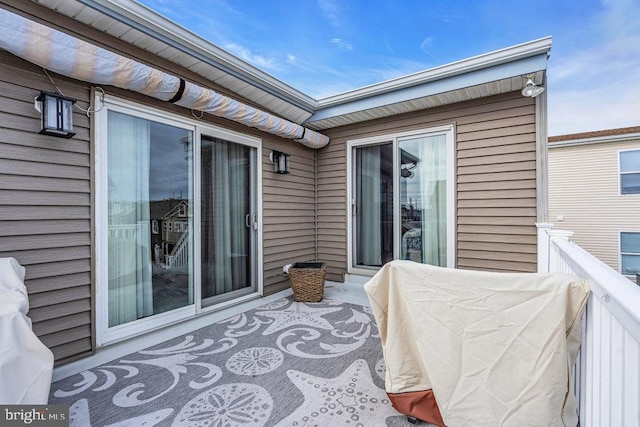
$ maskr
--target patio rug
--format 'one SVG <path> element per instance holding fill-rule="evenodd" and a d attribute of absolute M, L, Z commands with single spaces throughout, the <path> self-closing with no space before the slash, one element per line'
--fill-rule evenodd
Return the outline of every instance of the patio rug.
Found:
<path fill-rule="evenodd" d="M 49 404 L 69 405 L 71 426 L 307 426 L 409 426 L 406 418 L 392 408 L 384 390 L 384 363 L 378 331 L 370 308 L 329 300 L 318 303 L 300 303 L 286 297 L 185 335 L 105 364 L 52 384 Z"/>

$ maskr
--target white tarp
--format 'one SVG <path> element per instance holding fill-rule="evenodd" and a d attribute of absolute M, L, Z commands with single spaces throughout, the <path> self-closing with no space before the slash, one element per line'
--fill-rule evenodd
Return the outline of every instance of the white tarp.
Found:
<path fill-rule="evenodd" d="M 0 258 L 0 404 L 47 404 L 52 376 L 54 358 L 52 353 L 37 337 L 33 332 L 31 326 L 31 321 L 26 315 L 29 308 L 27 291 L 24 282 L 25 269 L 13 258 Z"/>
<path fill-rule="evenodd" d="M 390 394 L 432 390 L 446 426 L 517 426 L 530 425 L 575 427 L 578 421 L 573 387 L 572 368 L 581 341 L 580 320 L 589 292 L 588 283 L 574 276 L 556 274 L 494 273 L 440 268 L 407 261 L 394 261 L 387 264 L 365 285 L 380 331 L 386 365 L 386 391 Z"/>
<path fill-rule="evenodd" d="M 28 61 L 59 74 L 95 84 L 110 85 L 144 94 L 165 101 L 172 100 L 179 90 L 182 82 L 179 78 L 94 45 L 59 31 L 0 8 L 0 47 Z M 224 118 L 285 138 L 292 139 L 311 148 L 322 148 L 330 142 L 328 137 L 297 124 L 192 83 L 183 81 L 183 95 L 175 104 L 198 111 L 202 111 Z"/>

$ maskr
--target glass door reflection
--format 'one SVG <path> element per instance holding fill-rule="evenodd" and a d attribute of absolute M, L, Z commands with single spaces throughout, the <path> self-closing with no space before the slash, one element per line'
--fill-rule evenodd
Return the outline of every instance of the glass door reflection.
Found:
<path fill-rule="evenodd" d="M 256 291 L 256 238 L 257 234 L 256 201 L 256 163 L 257 151 L 254 147 L 202 135 L 201 142 L 201 282 L 202 305 L 207 306 L 238 297 Z"/>
<path fill-rule="evenodd" d="M 445 134 L 399 140 L 400 176 L 400 203 L 401 215 L 400 233 L 401 237 L 399 258 L 439 266 L 447 266 L 447 147 Z"/>

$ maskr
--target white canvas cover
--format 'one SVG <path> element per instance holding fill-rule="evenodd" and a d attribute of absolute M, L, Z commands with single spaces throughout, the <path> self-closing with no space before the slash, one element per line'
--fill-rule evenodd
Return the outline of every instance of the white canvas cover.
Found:
<path fill-rule="evenodd" d="M 588 283 L 574 276 L 554 274 L 518 273 L 496 273 L 439 268 L 409 261 L 394 261 L 385 265 L 365 286 L 380 331 L 386 366 L 386 390 L 388 394 L 432 390 L 446 426 L 574 426 L 578 423 L 571 371 L 581 341 L 580 320 L 589 292 Z"/>
<path fill-rule="evenodd" d="M 26 315 L 29 308 L 27 291 L 24 282 L 25 269 L 13 258 L 0 258 L 0 404 L 47 404 L 52 376 L 54 358 L 52 353 L 37 337 L 33 332 L 31 326 L 31 321 Z"/>
<path fill-rule="evenodd" d="M 320 148 L 329 144 L 329 138 L 322 134 L 223 95 L 211 89 L 183 81 L 184 86 L 182 95 L 178 101 L 171 101 L 180 89 L 181 79 L 169 74 L 67 34 L 0 8 L 0 47 L 23 59 L 59 74 L 95 84 L 111 85 L 141 93 L 165 101 L 173 102 L 177 105 L 225 118 L 272 134 L 291 139 L 311 148 Z"/>

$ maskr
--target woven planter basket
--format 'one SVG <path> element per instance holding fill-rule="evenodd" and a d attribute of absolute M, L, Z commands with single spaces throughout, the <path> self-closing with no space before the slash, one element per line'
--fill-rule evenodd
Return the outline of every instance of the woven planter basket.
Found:
<path fill-rule="evenodd" d="M 295 263 L 289 270 L 288 274 L 291 286 L 293 291 L 294 301 L 303 302 L 318 302 L 323 299 L 324 291 L 324 285 L 326 273 L 326 263 L 316 262 L 309 262 L 307 263 Z"/>

